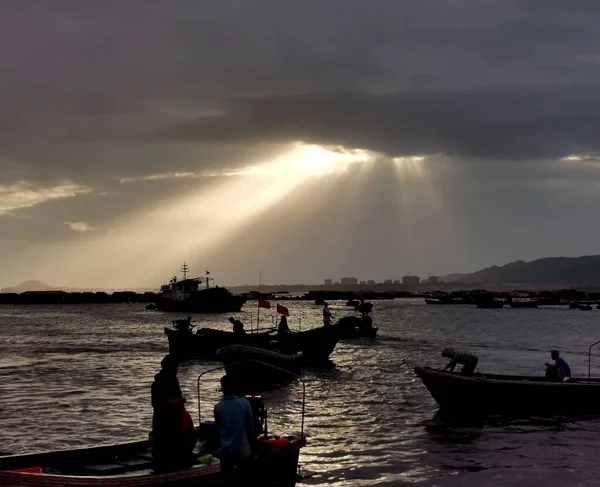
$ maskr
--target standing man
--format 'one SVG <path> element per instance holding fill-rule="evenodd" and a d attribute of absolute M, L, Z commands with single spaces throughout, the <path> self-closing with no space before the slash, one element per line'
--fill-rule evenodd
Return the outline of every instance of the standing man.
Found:
<path fill-rule="evenodd" d="M 184 416 L 186 412 L 184 407 L 185 399 L 182 394 L 177 376 L 178 370 L 178 362 L 170 355 L 166 355 L 161 362 L 161 371 L 157 374 L 151 387 L 151 400 L 154 412 L 152 421 L 153 455 L 154 469 L 158 471 L 166 471 L 186 467 L 193 462 L 192 451 L 196 442 L 192 427 L 192 432 L 186 431 L 184 423 Z"/>
<path fill-rule="evenodd" d="M 253 448 L 256 440 L 254 428 L 254 420 L 251 406 L 248 400 L 236 394 L 236 385 L 233 381 L 231 376 L 226 375 L 221 378 L 223 397 L 216 405 L 214 409 L 215 421 L 220 430 L 220 450 L 219 450 L 221 470 L 228 478 L 237 477 L 247 471 L 251 465 L 253 457 Z"/>
<path fill-rule="evenodd" d="M 323 312 L 323 323 L 325 327 L 327 327 L 331 325 L 331 313 L 328 307 L 328 303 L 324 301 Z"/>

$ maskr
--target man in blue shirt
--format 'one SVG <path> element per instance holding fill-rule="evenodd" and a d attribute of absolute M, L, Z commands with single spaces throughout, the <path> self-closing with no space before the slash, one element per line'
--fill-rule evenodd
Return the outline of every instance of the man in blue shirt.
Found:
<path fill-rule="evenodd" d="M 226 375 L 221 378 L 221 385 L 224 397 L 216 404 L 214 411 L 215 421 L 220 430 L 220 462 L 222 473 L 229 474 L 247 468 L 253 459 L 253 447 L 256 440 L 254 428 L 254 420 L 251 406 L 248 400 L 236 394 L 236 386 L 231 377 Z"/>
<path fill-rule="evenodd" d="M 546 363 L 546 377 L 556 380 L 561 381 L 567 380 L 571 378 L 571 372 L 570 368 L 566 362 L 560 357 L 559 351 L 555 350 L 551 350 L 551 357 L 555 362 L 554 364 L 550 363 Z"/>

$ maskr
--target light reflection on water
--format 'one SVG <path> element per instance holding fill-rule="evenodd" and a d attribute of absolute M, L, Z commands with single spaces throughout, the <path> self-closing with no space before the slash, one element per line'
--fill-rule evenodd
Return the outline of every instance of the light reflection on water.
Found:
<path fill-rule="evenodd" d="M 596 456 L 600 426 L 599 420 L 576 421 L 554 418 L 455 426 L 438 422 L 434 400 L 412 373 L 416 364 L 441 364 L 440 349 L 449 346 L 477 353 L 481 371 L 529 374 L 541 374 L 551 348 L 559 348 L 576 375 L 587 374 L 587 345 L 600 336 L 597 313 L 562 308 L 481 310 L 466 306 L 426 306 L 419 300 L 376 301 L 374 313 L 381 330 L 379 339 L 340 342 L 332 357 L 332 368 L 307 370 L 303 375 L 307 389 L 306 428 L 310 442 L 301 455 L 302 466 L 319 474 L 304 483 L 311 485 L 388 485 L 414 482 L 432 485 L 534 485 L 543 478 L 543 485 L 585 484 L 598 474 Z M 97 306 L 14 307 L 0 306 L 0 450 L 18 452 L 103 444 L 146 437 L 151 419 L 149 386 L 168 347 L 163 330 L 176 315 L 146 311 L 142 305 L 105 305 Z M 300 428 L 301 388 L 298 382 L 265 394 L 270 414 L 270 431 L 298 432 Z M 200 360 L 181 365 L 179 377 L 190 412 L 197 423 L 196 377 L 218 363 Z M 201 382 L 201 404 L 203 419 L 212 419 L 212 407 L 220 396 L 218 380 L 222 372 L 214 372 Z M 291 317 L 302 315 L 302 328 L 319 325 L 320 308 L 308 302 L 290 302 Z M 229 329 L 226 315 L 195 315 L 202 325 Z M 341 303 L 333 303 L 339 317 L 349 310 Z M 597 376 L 600 360 L 596 356 L 592 365 Z M 295 319 L 290 320 L 292 328 L 297 327 Z M 262 318 L 271 323 L 271 315 Z"/>

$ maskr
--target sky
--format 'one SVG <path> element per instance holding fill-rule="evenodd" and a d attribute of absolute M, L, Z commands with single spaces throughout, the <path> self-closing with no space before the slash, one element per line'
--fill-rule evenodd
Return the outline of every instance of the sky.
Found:
<path fill-rule="evenodd" d="M 600 209 L 600 59 L 599 2 L 582 0 L 572 9 L 557 0 L 406 1 L 398 0 L 256 1 L 62 0 L 4 0 L 0 10 L 0 288 L 35 278 L 55 287 L 157 287 L 174 275 L 185 260 L 195 276 L 209 270 L 218 285 L 257 284 L 261 270 L 263 283 L 320 283 L 324 278 L 397 279 L 408 273 L 422 275 L 468 272 L 521 259 L 598 254 L 600 230 L 595 220 Z"/>

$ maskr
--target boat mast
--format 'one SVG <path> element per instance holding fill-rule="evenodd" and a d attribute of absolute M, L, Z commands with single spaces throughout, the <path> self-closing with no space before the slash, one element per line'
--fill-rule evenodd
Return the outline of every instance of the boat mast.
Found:
<path fill-rule="evenodd" d="M 189 271 L 189 267 L 185 262 L 181 265 L 180 272 L 184 273 L 183 274 L 184 280 L 187 278 L 187 274 Z"/>

